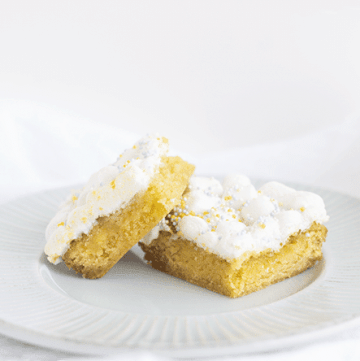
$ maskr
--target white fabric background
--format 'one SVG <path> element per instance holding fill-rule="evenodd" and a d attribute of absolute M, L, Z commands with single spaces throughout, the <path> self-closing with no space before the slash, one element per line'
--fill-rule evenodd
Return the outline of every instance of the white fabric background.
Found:
<path fill-rule="evenodd" d="M 147 132 L 158 132 L 170 138 L 173 152 L 196 164 L 198 174 L 222 175 L 231 172 L 241 172 L 251 177 L 318 185 L 360 198 L 360 6 L 358 0 L 314 0 L 198 1 L 67 0 L 61 1 L 17 0 L 0 2 L 0 204 L 29 193 L 84 182 L 93 171 L 114 160 L 119 153 Z M 249 357 L 254 360 L 311 359 L 322 357 L 331 360 L 350 360 L 359 358 L 360 326 L 302 348 Z M 0 360 L 56 360 L 75 356 L 28 345 L 0 336 Z M 137 356 L 139 360 L 155 360 L 154 355 L 142 354 Z M 119 355 L 119 359 L 130 359 L 129 355 Z"/>

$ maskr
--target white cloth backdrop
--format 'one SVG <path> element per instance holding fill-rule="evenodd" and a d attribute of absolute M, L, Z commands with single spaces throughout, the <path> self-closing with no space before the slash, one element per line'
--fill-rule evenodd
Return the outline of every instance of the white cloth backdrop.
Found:
<path fill-rule="evenodd" d="M 132 145 L 143 133 L 135 134 L 78 117 L 46 106 L 23 101 L 0 100 L 0 162 L 2 170 L 0 174 L 0 200 L 1 204 L 28 193 L 84 182 L 90 174 L 106 164 L 113 162 L 123 149 Z M 217 176 L 235 172 L 242 173 L 254 178 L 275 179 L 281 181 L 290 181 L 330 188 L 360 198 L 360 118 L 358 114 L 353 114 L 337 124 L 291 139 L 248 147 L 239 147 L 229 150 L 211 153 L 200 156 L 172 149 L 172 153 L 176 153 L 197 165 L 197 174 L 211 174 Z M 266 354 L 237 357 L 233 359 L 264 360 L 301 360 L 305 359 L 356 360 L 360 358 L 360 321 L 359 325 L 351 326 L 348 330 L 310 345 Z M 63 359 L 80 360 L 82 357 L 29 345 L 0 335 L 0 360 L 54 360 Z M 165 360 L 152 354 L 141 352 L 112 357 L 111 360 Z"/>

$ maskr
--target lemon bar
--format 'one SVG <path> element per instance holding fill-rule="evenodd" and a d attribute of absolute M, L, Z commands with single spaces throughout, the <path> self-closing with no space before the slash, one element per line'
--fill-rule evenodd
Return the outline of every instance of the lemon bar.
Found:
<path fill-rule="evenodd" d="M 121 154 L 115 163 L 105 167 L 91 176 L 88 182 L 83 189 L 72 193 L 49 224 L 46 230 L 46 243 L 45 252 L 50 262 L 57 264 L 63 260 L 67 266 L 82 274 L 84 278 L 93 279 L 103 277 L 117 261 L 164 218 L 180 200 L 183 193 L 194 170 L 194 166 L 186 162 L 179 157 L 167 157 L 168 147 L 168 142 L 166 138 L 155 135 L 149 135 Z"/>
<path fill-rule="evenodd" d="M 239 175 L 226 176 L 222 183 L 213 178 L 193 177 L 178 206 L 138 243 L 145 253 L 145 258 L 152 267 L 156 269 L 232 298 L 240 297 L 264 288 L 270 285 L 301 273 L 322 259 L 322 246 L 327 234 L 327 228 L 323 225 L 328 219 L 323 201 L 319 195 L 310 192 L 298 191 L 277 182 L 270 182 L 265 184 L 257 191 L 246 176 Z"/>

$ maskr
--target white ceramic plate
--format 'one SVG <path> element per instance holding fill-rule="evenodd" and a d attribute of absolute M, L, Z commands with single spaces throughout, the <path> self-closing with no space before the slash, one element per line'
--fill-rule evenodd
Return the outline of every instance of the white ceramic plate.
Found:
<path fill-rule="evenodd" d="M 330 217 L 328 238 L 324 248 L 324 259 L 315 266 L 300 275 L 239 299 L 230 299 L 152 269 L 143 262 L 141 250 L 136 246 L 104 277 L 98 280 L 86 280 L 68 270 L 64 263 L 53 267 L 43 255 L 44 233 L 47 223 L 55 213 L 59 204 L 68 193 L 70 188 L 49 191 L 20 199 L 0 207 L 0 332 L 24 341 L 44 346 L 81 353 L 104 354 L 127 349 L 148 349 L 161 354 L 183 357 L 219 355 L 258 352 L 303 343 L 341 329 L 360 315 L 360 201 L 352 197 L 321 189 L 301 186 L 294 186 L 298 189 L 314 191 L 323 197 Z"/>

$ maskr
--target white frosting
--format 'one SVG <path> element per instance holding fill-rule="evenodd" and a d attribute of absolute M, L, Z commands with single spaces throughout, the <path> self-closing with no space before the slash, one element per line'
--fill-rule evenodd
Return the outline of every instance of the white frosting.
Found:
<path fill-rule="evenodd" d="M 162 219 L 159 223 L 159 224 L 154 227 L 142 240 L 143 242 L 147 244 L 151 243 L 152 240 L 158 238 L 160 230 L 161 231 L 170 231 L 170 227 L 166 224 L 165 219 Z"/>
<path fill-rule="evenodd" d="M 70 242 L 83 234 L 88 234 L 96 222 L 97 218 L 109 215 L 125 207 L 134 197 L 138 193 L 146 190 L 161 164 L 161 159 L 168 151 L 168 143 L 164 142 L 162 138 L 156 135 L 152 135 L 144 138 L 120 155 L 116 162 L 101 169 L 92 175 L 82 190 L 74 191 L 60 207 L 58 212 L 49 224 L 46 230 L 46 241 L 45 252 L 48 256 L 49 261 L 55 264 L 61 262 L 61 258 L 69 248 Z"/>
<path fill-rule="evenodd" d="M 232 175 L 225 178 L 222 184 L 214 179 L 193 176 L 190 181 L 190 190 L 182 200 L 186 202 L 186 206 L 178 205 L 171 214 L 179 219 L 171 218 L 177 232 L 172 238 L 173 240 L 184 238 L 193 241 L 199 246 L 226 259 L 238 258 L 247 251 L 253 251 L 260 252 L 266 249 L 279 250 L 286 242 L 289 236 L 299 231 L 303 231 L 309 228 L 314 221 L 322 224 L 328 220 L 323 200 L 318 195 L 308 192 L 298 191 L 276 182 L 265 183 L 257 192 L 247 177 L 240 175 Z M 142 241 L 148 244 L 158 237 L 158 232 L 156 237 L 148 237 Z"/>

